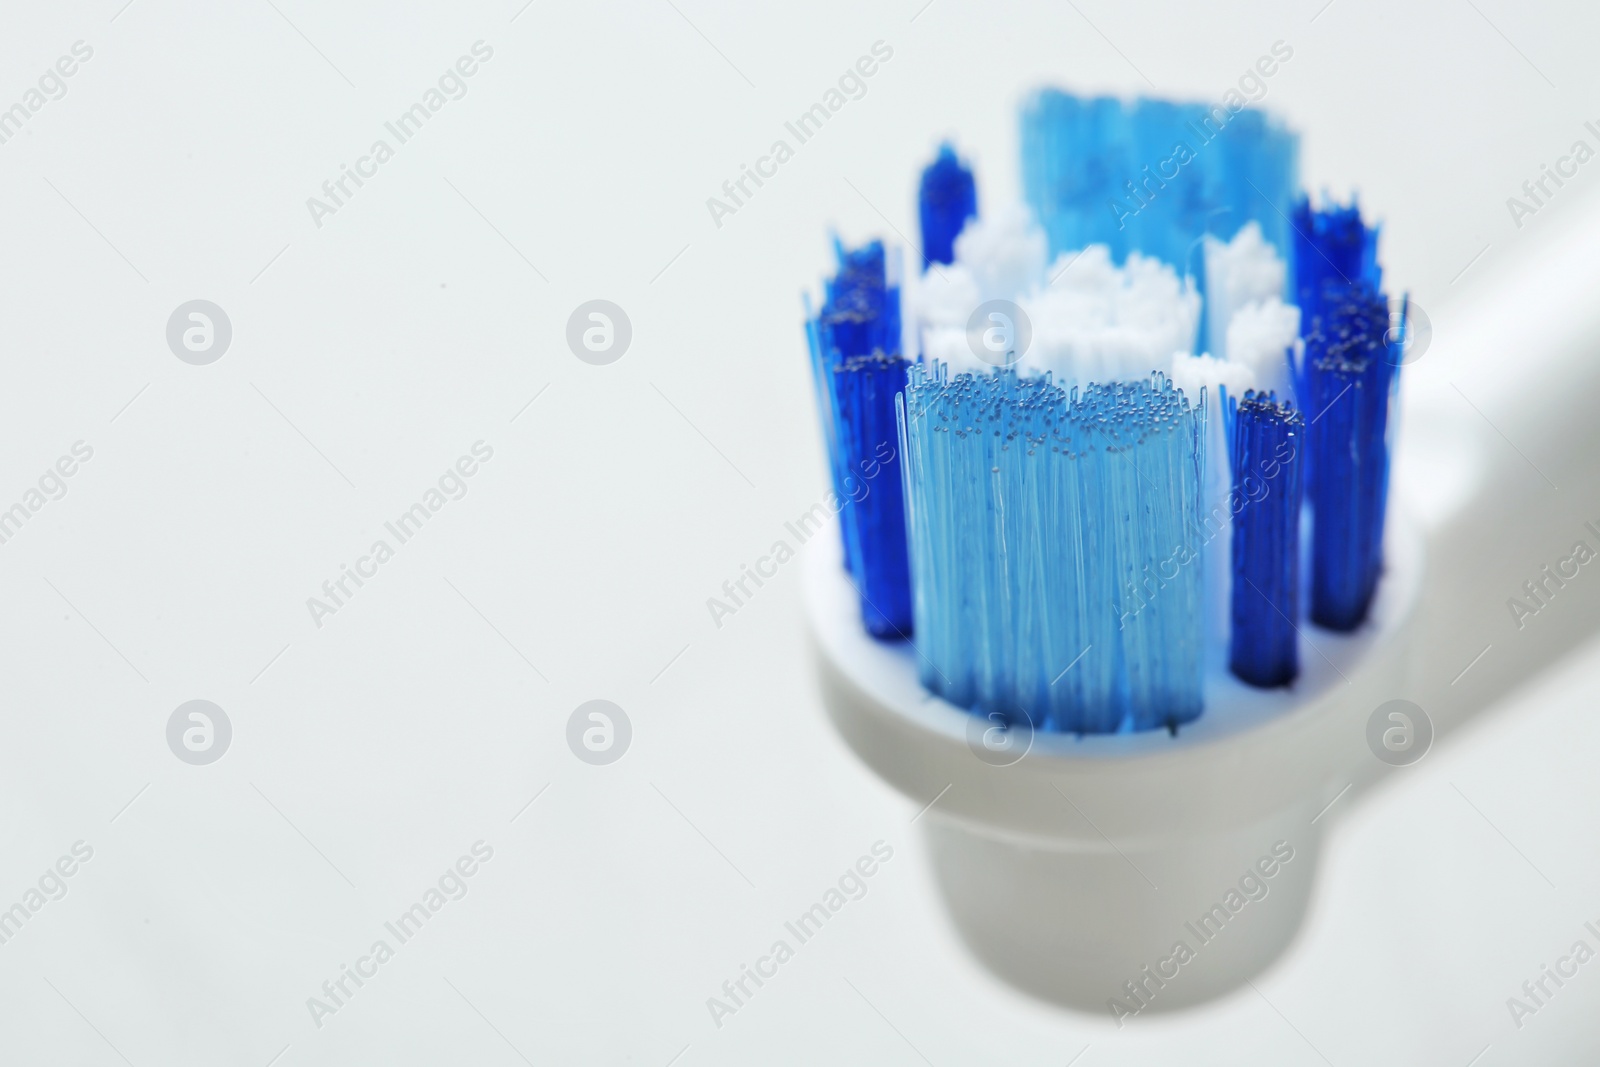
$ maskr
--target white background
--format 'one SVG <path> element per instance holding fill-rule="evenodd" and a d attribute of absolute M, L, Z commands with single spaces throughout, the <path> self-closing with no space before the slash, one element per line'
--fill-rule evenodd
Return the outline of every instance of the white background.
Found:
<path fill-rule="evenodd" d="M 852 759 L 824 721 L 805 648 L 796 562 L 718 630 L 704 603 L 825 492 L 798 303 L 827 266 L 829 226 L 852 238 L 914 232 L 914 174 L 946 134 L 976 159 L 983 204 L 1015 196 L 1015 102 L 1033 84 L 1216 100 L 1278 39 L 1294 48 L 1264 100 L 1303 132 L 1305 184 L 1360 196 L 1384 223 L 1386 274 L 1446 324 L 1594 192 L 1596 162 L 1519 231 L 1504 201 L 1600 118 L 1599 13 L 1589 5 L 1348 0 L 1239 4 L 974 4 L 970 0 L 742 5 L 704 0 L 421 4 L 98 2 L 7 7 L 0 31 L 0 108 L 81 39 L 95 54 L 0 153 L 6 225 L 0 265 L 0 507 L 11 505 L 78 439 L 95 455 L 0 551 L 5 701 L 0 760 L 0 908 L 80 839 L 95 855 L 0 953 L 0 1062 L 96 1064 L 939 1064 L 1478 1064 L 1590 1063 L 1599 1047 L 1600 962 L 1517 1032 L 1503 1002 L 1600 918 L 1593 755 L 1600 646 L 1591 646 L 1341 813 L 1310 923 L 1291 954 L 1251 989 L 1201 1010 L 1124 1029 L 1027 1000 L 988 977 L 955 942 L 933 895 L 910 803 Z M 880 838 L 895 858 L 744 1010 L 714 1028 L 706 1002 Z M 894 57 L 743 209 L 716 228 L 704 203 L 880 39 Z M 305 1003 L 480 838 L 495 858 L 335 1015 L 314 1026 Z M 315 627 L 305 604 L 479 439 L 495 458 L 335 616 Z M 305 205 L 479 39 L 495 49 L 468 86 L 320 229 Z M 563 740 L 571 710 L 592 697 L 614 700 L 632 717 L 632 749 L 609 768 L 581 764 Z M 235 336 L 222 360 L 200 368 L 176 360 L 163 336 L 172 309 L 198 297 L 225 308 Z M 592 297 L 626 308 L 634 340 L 621 362 L 593 368 L 566 349 L 567 316 Z M 223 706 L 235 735 L 221 762 L 192 768 L 166 747 L 167 716 L 195 697 Z"/>

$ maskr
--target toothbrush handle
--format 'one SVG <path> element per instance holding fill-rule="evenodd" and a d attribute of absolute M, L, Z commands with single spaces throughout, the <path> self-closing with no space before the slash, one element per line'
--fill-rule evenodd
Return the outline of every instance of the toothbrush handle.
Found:
<path fill-rule="evenodd" d="M 1600 197 L 1588 203 L 1573 205 L 1567 219 L 1545 219 L 1502 244 L 1501 262 L 1487 262 L 1453 302 L 1441 307 L 1433 343 L 1402 371 L 1402 410 L 1391 500 L 1418 520 L 1428 535 L 1428 573 L 1409 693 L 1444 732 L 1462 722 L 1600 631 L 1600 303 Z"/>

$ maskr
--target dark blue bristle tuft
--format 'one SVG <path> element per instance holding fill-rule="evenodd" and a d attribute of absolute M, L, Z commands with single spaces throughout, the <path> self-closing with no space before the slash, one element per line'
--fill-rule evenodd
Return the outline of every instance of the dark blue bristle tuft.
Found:
<path fill-rule="evenodd" d="M 1229 670 L 1249 685 L 1266 688 L 1290 685 L 1299 672 L 1296 620 L 1299 606 L 1299 539 L 1305 423 L 1303 415 L 1273 393 L 1261 395 L 1251 391 L 1242 399 L 1222 397 L 1233 492 L 1231 624 Z"/>
<path fill-rule="evenodd" d="M 1307 334 L 1315 320 L 1327 314 L 1322 301 L 1331 281 L 1345 285 L 1364 284 L 1377 292 L 1381 287 L 1381 270 L 1377 258 L 1378 226 L 1369 227 L 1363 221 L 1358 203 L 1353 199 L 1347 208 L 1334 204 L 1322 209 L 1313 208 L 1308 198 L 1302 197 L 1296 205 L 1293 222 L 1296 300 L 1301 310 L 1302 335 Z"/>
<path fill-rule="evenodd" d="M 826 350 L 845 356 L 868 355 L 875 351 L 900 352 L 900 313 L 898 288 L 889 284 L 885 250 L 881 241 L 875 240 L 853 251 L 838 245 L 839 271 L 826 285 L 826 298 L 820 318 Z"/>
<path fill-rule="evenodd" d="M 875 638 L 907 638 L 912 632 L 912 611 L 902 481 L 899 465 L 895 397 L 905 385 L 908 362 L 903 357 L 881 353 L 848 357 L 833 366 L 833 385 L 843 472 L 841 522 L 849 556 L 856 561 L 855 573 L 865 627 Z"/>
<path fill-rule="evenodd" d="M 829 455 L 835 509 L 839 513 L 846 568 L 857 584 L 865 628 L 876 637 L 888 639 L 907 637 L 913 630 L 895 399 L 905 382 L 907 362 L 900 354 L 900 300 L 881 241 L 874 241 L 853 250 L 837 245 L 839 272 L 825 283 L 825 301 L 819 313 L 806 322 L 815 379 Z"/>
<path fill-rule="evenodd" d="M 968 220 L 977 215 L 976 191 L 973 172 L 958 158 L 950 144 L 943 144 L 935 160 L 922 173 L 919 188 L 919 207 L 923 253 L 923 270 L 932 264 L 949 264 L 955 262 L 954 243 Z"/>
<path fill-rule="evenodd" d="M 1366 619 L 1382 568 L 1382 546 L 1389 468 L 1388 430 L 1392 391 L 1399 378 L 1390 345 L 1387 300 L 1365 283 L 1345 284 L 1329 280 L 1318 295 L 1319 314 L 1305 340 L 1302 408 L 1312 414 L 1307 434 L 1309 451 L 1309 491 L 1312 505 L 1311 620 L 1320 626 L 1337 631 L 1352 631 Z"/>

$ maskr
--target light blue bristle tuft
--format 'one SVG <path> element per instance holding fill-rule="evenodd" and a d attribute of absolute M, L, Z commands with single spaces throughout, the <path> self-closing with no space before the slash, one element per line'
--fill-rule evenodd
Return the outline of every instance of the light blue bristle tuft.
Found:
<path fill-rule="evenodd" d="M 1052 257 L 1098 243 L 1108 245 L 1118 264 L 1132 251 L 1159 258 L 1183 271 L 1193 268 L 1191 253 L 1204 233 L 1227 240 L 1251 220 L 1286 259 L 1293 245 L 1289 218 L 1298 194 L 1298 137 L 1285 126 L 1262 111 L 1145 99 L 1128 102 L 1109 97 L 1087 98 L 1050 89 L 1038 92 L 1025 103 L 1021 117 L 1022 174 L 1025 198 L 1047 233 Z"/>
<path fill-rule="evenodd" d="M 1045 377 L 1020 377 L 1012 371 L 951 376 L 943 365 L 913 364 L 899 410 L 913 566 L 913 609 L 922 680 L 930 690 L 963 707 L 1052 731 L 1102 733 L 1178 726 L 1202 712 L 1202 589 L 1198 522 L 1205 435 L 1204 403 L 1195 406 L 1160 373 L 1144 380 L 1064 390 Z"/>

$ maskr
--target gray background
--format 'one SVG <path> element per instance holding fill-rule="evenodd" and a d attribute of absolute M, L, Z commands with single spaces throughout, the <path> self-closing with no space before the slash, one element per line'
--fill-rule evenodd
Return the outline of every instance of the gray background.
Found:
<path fill-rule="evenodd" d="M 81 838 L 95 855 L 0 953 L 0 1062 L 95 1064 L 633 1063 L 1416 1064 L 1592 1062 L 1600 964 L 1591 964 L 1518 1032 L 1503 1002 L 1600 917 L 1593 752 L 1600 646 L 1593 645 L 1343 813 L 1309 926 L 1290 956 L 1260 983 L 1204 1010 L 1126 1028 L 1041 1006 L 997 985 L 955 943 L 933 896 L 910 803 L 855 764 L 823 719 L 805 650 L 796 560 L 718 630 L 704 604 L 825 491 L 800 324 L 799 295 L 828 265 L 827 226 L 853 238 L 914 227 L 914 173 L 946 133 L 976 158 L 984 204 L 1015 196 L 1015 101 L 1032 84 L 1216 99 L 1277 39 L 1294 47 L 1264 100 L 1303 131 L 1306 184 L 1361 197 L 1385 223 L 1384 263 L 1447 330 L 1451 308 L 1486 298 L 1516 252 L 1594 195 L 1597 161 L 1519 232 L 1504 201 L 1600 116 L 1593 5 L 1348 0 L 1239 4 L 718 3 L 707 0 L 420 4 L 108 2 L 8 7 L 0 34 L 0 107 L 81 39 L 95 55 L 0 153 L 7 226 L 0 273 L 6 388 L 0 392 L 0 506 L 10 505 L 79 438 L 95 456 L 0 552 L 5 704 L 0 780 L 0 908 Z M 896 851 L 869 887 L 719 1031 L 704 1003 L 879 838 Z M 715 228 L 703 203 L 880 38 L 894 59 L 735 216 Z M 316 1029 L 304 1003 L 480 838 L 495 858 L 335 1016 Z M 495 56 L 338 214 L 315 227 L 304 204 L 480 38 Z M 495 456 L 337 615 L 314 627 L 304 604 L 481 438 Z M 580 363 L 563 342 L 568 314 L 589 299 L 614 300 L 634 324 L 630 351 L 610 367 Z M 180 363 L 164 341 L 171 310 L 193 298 L 216 301 L 232 318 L 232 347 L 209 367 Z M 580 763 L 563 740 L 572 709 L 600 697 L 627 710 L 633 747 L 609 767 Z M 227 710 L 233 747 L 209 767 L 180 763 L 163 736 L 172 709 L 198 697 Z"/>

